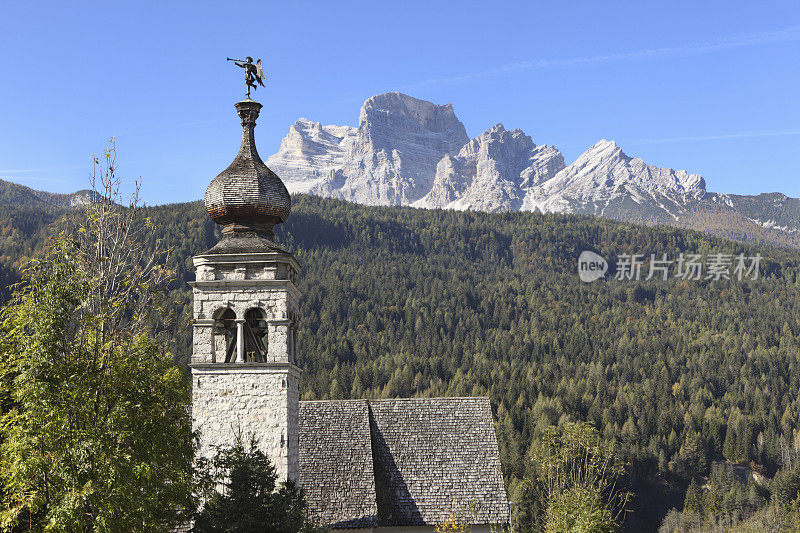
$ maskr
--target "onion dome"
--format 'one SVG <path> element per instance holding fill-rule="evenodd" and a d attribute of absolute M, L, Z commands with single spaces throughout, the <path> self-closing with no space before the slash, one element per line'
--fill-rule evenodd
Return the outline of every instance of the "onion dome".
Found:
<path fill-rule="evenodd" d="M 255 124 L 262 105 L 248 98 L 235 104 L 243 129 L 241 148 L 231 164 L 212 181 L 206 190 L 204 204 L 211 218 L 222 227 L 223 238 L 209 253 L 235 253 L 265 251 L 264 247 L 279 250 L 272 241 L 274 237 L 273 226 L 283 222 L 290 216 L 291 198 L 285 186 L 278 176 L 265 165 L 257 151 L 254 138 Z"/>

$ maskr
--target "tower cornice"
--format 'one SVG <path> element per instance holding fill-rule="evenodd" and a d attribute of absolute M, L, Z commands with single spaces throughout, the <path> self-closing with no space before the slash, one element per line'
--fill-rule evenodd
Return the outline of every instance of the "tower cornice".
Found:
<path fill-rule="evenodd" d="M 193 289 L 217 289 L 221 290 L 230 289 L 239 289 L 280 288 L 288 290 L 298 301 L 303 295 L 291 280 L 222 280 L 216 280 L 187 282 Z"/>
<path fill-rule="evenodd" d="M 189 366 L 193 374 L 228 374 L 234 371 L 238 373 L 252 374 L 282 372 L 288 372 L 292 375 L 299 378 L 302 371 L 299 367 L 292 363 L 278 362 L 272 362 L 256 363 L 245 362 L 241 363 L 191 363 Z"/>
<path fill-rule="evenodd" d="M 195 267 L 206 265 L 237 264 L 270 263 L 278 262 L 283 263 L 287 263 L 293 266 L 298 273 L 301 269 L 301 265 L 292 253 L 280 251 L 282 252 L 240 253 L 218 254 L 201 254 L 193 257 L 193 263 Z"/>

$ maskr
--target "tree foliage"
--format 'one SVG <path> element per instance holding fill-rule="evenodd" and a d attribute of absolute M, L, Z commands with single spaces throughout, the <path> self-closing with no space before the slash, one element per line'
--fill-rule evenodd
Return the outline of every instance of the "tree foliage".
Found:
<path fill-rule="evenodd" d="M 0 437 L 1 526 L 8 531 L 169 531 L 184 519 L 183 510 L 192 508 L 191 489 L 192 440 L 188 409 L 188 383 L 161 346 L 156 318 L 160 303 L 164 301 L 162 286 L 167 275 L 150 249 L 157 246 L 142 240 L 149 233 L 133 197 L 130 208 L 122 209 L 113 201 L 118 197 L 113 145 L 97 163 L 103 199 L 74 215 L 80 224 L 52 241 L 43 257 L 29 262 L 22 283 L 2 311 L 0 342 L 0 404 L 3 410 Z"/>
<path fill-rule="evenodd" d="M 687 489 L 684 501 L 684 505 L 683 508 L 684 512 L 702 513 L 703 500 L 701 491 L 695 479 L 692 479 Z"/>
<path fill-rule="evenodd" d="M 495 214 L 365 206 L 301 195 L 293 197 L 292 217 L 277 230 L 280 241 L 295 253 L 303 268 L 298 284 L 303 296 L 299 325 L 301 392 L 304 399 L 415 396 L 488 395 L 494 406 L 503 467 L 513 500 L 518 502 L 534 469 L 529 454 L 547 427 L 571 421 L 590 421 L 606 439 L 616 439 L 630 469 L 626 482 L 635 496 L 625 522 L 633 529 L 654 529 L 671 507 L 681 508 L 686 487 L 692 477 L 709 475 L 713 463 L 728 460 L 759 464 L 770 477 L 781 467 L 781 441 L 793 443 L 800 424 L 800 254 L 792 249 L 747 246 L 691 231 L 664 227 L 645 227 L 589 217 L 524 213 Z M 758 281 L 660 280 L 580 282 L 576 274 L 576 257 L 587 248 L 609 259 L 624 253 L 677 257 L 678 253 L 760 253 L 764 257 Z M 173 251 L 167 264 L 177 274 L 166 300 L 170 318 L 185 324 L 191 316 L 189 281 L 195 279 L 190 257 L 211 248 L 220 235 L 200 202 L 146 208 L 142 213 L 156 223 L 158 237 Z M 0 245 L 0 263 L 7 266 L 5 282 L 13 282 L 22 256 L 35 256 L 49 230 L 60 226 L 27 209 L 0 206 L 0 235 L 19 235 Z M 166 342 L 182 365 L 188 360 L 192 329 L 179 326 Z"/>
<path fill-rule="evenodd" d="M 276 471 L 269 459 L 252 440 L 247 448 L 240 439 L 233 447 L 219 450 L 211 461 L 202 461 L 199 469 L 205 481 L 207 501 L 195 518 L 193 533 L 296 533 L 300 531 L 312 532 L 316 529 L 306 520 L 304 495 L 292 481 L 278 483 Z"/>
<path fill-rule="evenodd" d="M 614 442 L 602 438 L 597 429 L 587 423 L 567 423 L 562 428 L 550 427 L 545 430 L 540 445 L 533 449 L 533 461 L 536 467 L 536 481 L 541 487 L 541 493 L 544 504 L 544 531 L 554 533 L 577 531 L 598 533 L 617 530 L 619 520 L 631 495 L 617 484 L 625 472 L 624 464 L 618 454 Z"/>
<path fill-rule="evenodd" d="M 575 485 L 553 496 L 547 508 L 545 522 L 545 533 L 605 533 L 618 531 L 619 527 L 611 512 L 604 504 L 601 492 L 595 487 L 584 485 Z"/>

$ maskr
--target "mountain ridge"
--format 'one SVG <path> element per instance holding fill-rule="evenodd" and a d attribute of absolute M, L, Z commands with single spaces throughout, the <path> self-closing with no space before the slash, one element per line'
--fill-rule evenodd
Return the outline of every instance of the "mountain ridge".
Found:
<path fill-rule="evenodd" d="M 326 125 L 301 117 L 291 125 L 277 152 L 269 157 L 265 163 L 283 179 L 289 191 L 339 199 L 369 205 L 404 205 L 433 209 L 477 210 L 491 212 L 524 211 L 588 215 L 646 225 L 660 224 L 705 231 L 729 239 L 752 244 L 773 244 L 800 248 L 800 200 L 778 192 L 744 195 L 709 192 L 702 175 L 652 165 L 629 155 L 613 140 L 599 140 L 567 166 L 562 153 L 554 146 L 536 143 L 522 129 L 506 130 L 501 122 L 470 139 L 451 104 L 438 105 L 398 93 L 371 96 L 361 108 L 358 127 Z M 91 198 L 90 190 L 67 194 L 53 194 L 0 180 L 0 203 L 70 207 L 87 203 Z"/>
<path fill-rule="evenodd" d="M 735 195 L 708 191 L 703 176 L 685 171 L 659 167 L 625 153 L 614 140 L 601 139 L 567 165 L 558 147 L 537 143 L 521 129 L 508 130 L 500 123 L 469 139 L 451 104 L 439 105 L 396 92 L 373 96 L 366 100 L 359 113 L 359 126 L 329 126 L 298 118 L 276 152 L 266 162 L 282 178 L 290 191 L 342 199 L 369 205 L 410 205 L 414 207 L 489 211 L 533 211 L 590 215 L 642 224 L 659 224 L 695 228 L 700 220 L 714 233 L 741 241 L 800 246 L 800 200 L 777 193 Z M 713 215 L 735 222 L 735 228 L 710 223 Z"/>
<path fill-rule="evenodd" d="M 91 202 L 93 197 L 97 197 L 97 193 L 87 189 L 77 191 L 73 193 L 55 193 L 33 189 L 29 187 L 6 180 L 0 179 L 0 203 L 12 204 L 22 206 L 45 206 L 61 208 L 66 207 L 76 207 L 85 205 Z"/>

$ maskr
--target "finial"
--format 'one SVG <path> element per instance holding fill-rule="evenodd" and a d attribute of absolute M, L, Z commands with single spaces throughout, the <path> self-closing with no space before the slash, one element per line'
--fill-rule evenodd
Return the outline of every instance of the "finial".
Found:
<path fill-rule="evenodd" d="M 252 57 L 249 56 L 244 60 L 235 59 L 227 57 L 227 61 L 233 61 L 235 65 L 239 66 L 245 70 L 245 82 L 247 90 L 246 96 L 249 100 L 251 88 L 256 91 L 257 87 L 256 82 L 261 86 L 264 87 L 263 81 L 265 77 L 263 72 L 262 61 L 260 58 L 254 65 Z"/>

